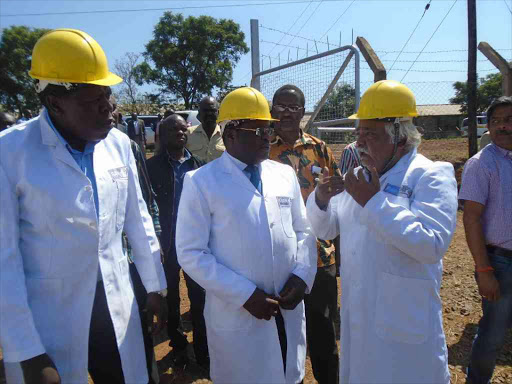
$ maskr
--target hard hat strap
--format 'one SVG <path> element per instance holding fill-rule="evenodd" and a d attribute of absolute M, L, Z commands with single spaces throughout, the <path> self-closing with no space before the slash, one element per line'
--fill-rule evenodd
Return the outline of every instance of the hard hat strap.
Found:
<path fill-rule="evenodd" d="M 397 116 L 397 118 L 395 118 L 393 123 L 394 129 L 394 146 L 393 153 L 389 160 L 387 162 L 380 174 L 381 175 L 388 171 L 391 167 L 393 165 L 393 161 L 396 155 L 398 147 L 399 134 L 400 124 L 400 120 Z"/>

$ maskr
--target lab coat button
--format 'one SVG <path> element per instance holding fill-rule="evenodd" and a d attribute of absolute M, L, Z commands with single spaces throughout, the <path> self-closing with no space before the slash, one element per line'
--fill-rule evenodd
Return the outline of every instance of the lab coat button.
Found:
<path fill-rule="evenodd" d="M 86 185 L 85 190 L 89 192 L 90 190 L 91 192 L 92 188 L 91 186 L 87 186 Z"/>
<path fill-rule="evenodd" d="M 272 221 L 269 225 L 271 229 L 272 227 L 273 229 L 274 224 Z"/>
<path fill-rule="evenodd" d="M 96 228 L 96 224 L 94 222 L 90 222 L 89 225 L 90 228 L 95 229 Z"/>

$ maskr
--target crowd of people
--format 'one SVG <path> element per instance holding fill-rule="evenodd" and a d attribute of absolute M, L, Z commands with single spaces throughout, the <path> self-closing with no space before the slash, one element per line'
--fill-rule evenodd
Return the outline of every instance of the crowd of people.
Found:
<path fill-rule="evenodd" d="M 464 224 L 484 310 L 471 354 L 467 383 L 489 383 L 512 316 L 512 97 L 501 97 L 487 111 L 491 143 L 466 163 L 459 196 L 452 164 L 432 161 L 417 152 L 422 137 L 412 122 L 417 113 L 414 94 L 403 84 L 390 80 L 377 81 L 363 94 L 357 113 L 349 117 L 357 122 L 357 140 L 346 147 L 338 164 L 326 143 L 301 129 L 306 103 L 304 93 L 294 85 L 284 85 L 274 93 L 271 106 L 258 90 L 246 86 L 230 92 L 220 103 L 209 95 L 199 102 L 199 126 L 189 127 L 183 118 L 169 110 L 155 126 L 159 141 L 153 157 L 145 159 L 144 122 L 135 115 L 124 125 L 109 88 L 123 80 L 109 71 L 105 52 L 91 36 L 79 30 L 57 29 L 42 36 L 34 47 L 30 74 L 43 107 L 39 116 L 16 122 L 8 113 L 0 116 L 11 127 L 0 132 L 0 312 L 0 338 L 7 383 L 87 383 L 88 373 L 95 383 L 159 383 L 152 338 L 166 327 L 174 368 L 186 368 L 191 358 L 180 312 L 180 273 L 182 269 L 190 299 L 195 363 L 216 383 L 303 383 L 307 351 L 315 380 L 321 383 L 449 383 L 448 355 L 443 327 L 440 293 L 444 255 L 455 232 L 458 200 L 464 200 Z M 341 281 L 340 352 L 337 345 L 338 273 Z"/>

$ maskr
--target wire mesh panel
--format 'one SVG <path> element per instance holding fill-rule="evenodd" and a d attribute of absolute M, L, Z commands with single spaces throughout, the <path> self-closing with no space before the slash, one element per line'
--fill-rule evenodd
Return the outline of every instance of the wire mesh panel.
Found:
<path fill-rule="evenodd" d="M 258 76 L 260 81 L 260 90 L 270 102 L 276 90 L 287 83 L 297 86 L 303 91 L 305 96 L 306 120 L 313 118 L 315 123 L 338 121 L 354 113 L 359 100 L 359 53 L 353 46 L 346 46 L 260 72 L 253 76 L 253 80 Z M 306 124 L 311 125 L 312 121 L 305 121 Z"/>

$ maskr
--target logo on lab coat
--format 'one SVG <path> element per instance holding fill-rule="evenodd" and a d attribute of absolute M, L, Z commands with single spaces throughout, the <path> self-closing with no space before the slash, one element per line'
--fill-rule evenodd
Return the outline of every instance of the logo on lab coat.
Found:
<path fill-rule="evenodd" d="M 110 169 L 108 171 L 114 181 L 116 181 L 122 179 L 127 179 L 128 177 L 128 171 L 126 166 L 122 166 L 124 167 L 121 167 Z"/>

